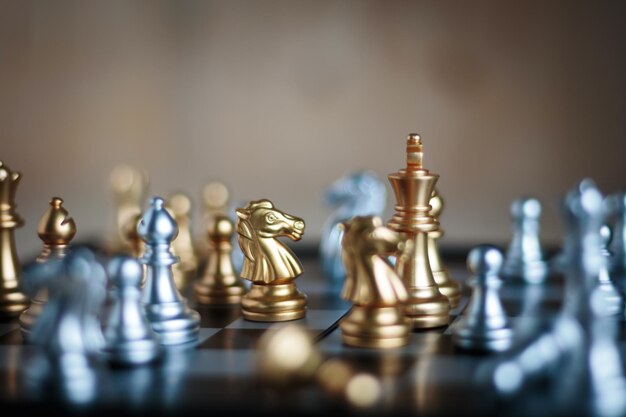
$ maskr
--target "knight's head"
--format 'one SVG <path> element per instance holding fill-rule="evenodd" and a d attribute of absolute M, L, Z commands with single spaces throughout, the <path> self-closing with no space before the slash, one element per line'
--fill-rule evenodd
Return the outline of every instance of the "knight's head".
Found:
<path fill-rule="evenodd" d="M 304 233 L 305 225 L 304 221 L 300 218 L 285 213 L 276 209 L 271 201 L 265 200 L 251 201 L 246 207 L 237 209 L 236 213 L 240 221 L 240 232 L 246 234 L 245 227 L 251 227 L 259 238 L 272 238 L 282 236 L 287 236 L 295 241 L 300 240 Z"/>
<path fill-rule="evenodd" d="M 404 249 L 405 242 L 402 236 L 398 233 L 384 226 L 381 218 L 377 216 L 356 216 L 341 224 L 344 232 L 342 243 L 344 250 L 348 250 L 360 255 L 368 255 L 375 254 L 383 256 L 387 256 L 396 254 Z"/>
<path fill-rule="evenodd" d="M 325 202 L 330 205 L 340 205 L 352 200 L 366 196 L 370 197 L 373 199 L 379 197 L 384 201 L 386 196 L 386 192 L 385 185 L 373 171 L 358 171 L 342 177 L 333 183 L 326 191 L 324 195 Z"/>

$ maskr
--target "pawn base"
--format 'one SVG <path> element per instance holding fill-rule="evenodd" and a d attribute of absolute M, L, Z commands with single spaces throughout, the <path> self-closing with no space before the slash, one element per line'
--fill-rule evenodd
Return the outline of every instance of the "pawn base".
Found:
<path fill-rule="evenodd" d="M 447 270 L 442 271 L 433 271 L 433 277 L 439 288 L 440 293 L 447 297 L 450 304 L 450 308 L 454 308 L 458 306 L 461 296 L 461 288 L 460 284 L 451 278 Z"/>
<path fill-rule="evenodd" d="M 274 285 L 270 284 L 263 285 L 257 284 L 252 284 L 249 292 L 241 299 L 242 311 L 244 318 L 251 321 L 268 322 L 278 322 L 295 320 L 305 317 L 306 313 L 307 297 L 299 291 L 294 283 L 287 283 Z"/>
<path fill-rule="evenodd" d="M 184 304 L 178 303 L 162 303 L 153 305 L 146 305 L 146 311 L 148 320 L 153 330 L 160 338 L 160 344 L 167 346 L 192 344 L 197 342 L 199 336 L 200 322 L 200 316 L 198 312 L 188 309 Z"/>
<path fill-rule="evenodd" d="M 409 289 L 409 298 L 404 304 L 404 314 L 409 321 L 413 329 L 422 329 L 442 327 L 449 324 L 449 319 L 450 303 L 447 297 L 440 293 L 437 287 L 424 287 L 420 288 L 414 287 Z"/>
<path fill-rule="evenodd" d="M 224 304 L 239 304 L 246 291 L 246 289 L 243 283 L 237 282 L 232 285 L 208 285 L 202 282 L 194 284 L 194 291 L 195 297 L 198 303 L 207 305 Z"/>
<path fill-rule="evenodd" d="M 393 348 L 403 346 L 409 343 L 411 329 L 400 307 L 366 307 L 354 305 L 347 316 L 341 321 L 340 325 L 342 340 L 344 344 L 351 346 L 367 348 Z"/>
<path fill-rule="evenodd" d="M 18 317 L 23 311 L 27 309 L 29 305 L 29 299 L 15 288 L 0 288 L 0 316 L 5 317 Z"/>
<path fill-rule="evenodd" d="M 510 327 L 503 328 L 485 331 L 483 335 L 476 335 L 472 330 L 453 332 L 453 340 L 456 346 L 464 350 L 480 352 L 501 352 L 509 349 L 512 343 L 513 330 Z"/>

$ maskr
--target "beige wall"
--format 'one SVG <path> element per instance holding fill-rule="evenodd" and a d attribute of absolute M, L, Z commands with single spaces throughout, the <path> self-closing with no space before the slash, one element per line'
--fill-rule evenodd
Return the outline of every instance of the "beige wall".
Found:
<path fill-rule="evenodd" d="M 349 170 L 369 168 L 383 176 L 402 167 L 405 135 L 415 130 L 424 136 L 426 168 L 441 174 L 440 189 L 448 201 L 443 220 L 448 244 L 505 243 L 509 238 L 508 204 L 517 196 L 533 193 L 545 202 L 544 239 L 558 244 L 563 227 L 554 206 L 557 199 L 582 176 L 592 176 L 606 193 L 625 187 L 626 27 L 621 3 L 511 2 L 283 1 L 0 1 L 0 159 L 25 175 L 16 201 L 28 224 L 17 233 L 21 253 L 37 252 L 36 224 L 51 195 L 63 196 L 79 227 L 79 239 L 105 235 L 112 217 L 107 178 L 112 165 L 123 162 L 139 165 L 151 173 L 152 193 L 166 195 L 180 188 L 196 197 L 206 180 L 219 177 L 230 185 L 237 200 L 271 197 L 280 208 L 306 218 L 308 242 L 317 241 L 327 211 L 319 197 L 325 186 Z"/>

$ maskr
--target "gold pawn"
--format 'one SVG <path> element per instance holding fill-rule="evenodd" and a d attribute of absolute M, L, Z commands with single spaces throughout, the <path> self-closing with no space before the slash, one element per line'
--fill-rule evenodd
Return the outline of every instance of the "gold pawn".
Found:
<path fill-rule="evenodd" d="M 178 289 L 181 290 L 187 286 L 190 280 L 194 278 L 197 272 L 198 263 L 192 238 L 191 229 L 191 199 L 186 195 L 182 193 L 177 193 L 172 195 L 169 199 L 166 207 L 178 225 L 178 234 L 172 242 L 172 253 L 179 258 L 179 262 L 173 265 L 174 280 Z"/>
<path fill-rule="evenodd" d="M 203 227 L 209 227 L 215 215 L 224 213 L 228 213 L 230 197 L 230 192 L 227 186 L 223 183 L 219 181 L 210 181 L 203 187 L 201 195 L 203 218 Z M 196 250 L 199 256 L 202 260 L 206 260 L 209 254 L 208 242 L 203 234 L 196 245 Z"/>
<path fill-rule="evenodd" d="M 15 211 L 15 196 L 21 177 L 20 172 L 13 172 L 0 160 L 0 316 L 13 317 L 18 315 L 28 307 L 28 298 L 19 290 L 21 266 L 17 253 L 15 242 L 14 230 L 24 224 L 23 220 Z"/>
<path fill-rule="evenodd" d="M 439 287 L 439 291 L 449 299 L 451 308 L 456 307 L 459 303 L 461 295 L 460 287 L 459 283 L 452 279 L 442 260 L 438 246 L 438 241 L 445 234 L 440 226 L 438 230 L 428 233 L 428 254 L 431 268 L 435 281 Z M 444 202 L 442 198 L 435 188 L 430 199 L 430 204 L 432 208 L 430 214 L 438 221 L 443 210 Z"/>
<path fill-rule="evenodd" d="M 410 244 L 410 250 L 405 252 L 398 258 L 396 266 L 398 274 L 406 285 L 409 297 L 405 304 L 405 313 L 413 328 L 431 328 L 444 326 L 449 323 L 450 304 L 447 297 L 440 292 L 432 272 L 428 255 L 428 234 L 438 230 L 438 221 L 431 216 L 429 200 L 439 176 L 423 168 L 422 163 L 423 156 L 421 138 L 416 134 L 410 134 L 407 139 L 407 167 L 388 176 L 397 201 L 395 208 L 396 212 L 388 223 L 388 227 L 405 235 Z"/>
<path fill-rule="evenodd" d="M 58 197 L 53 197 L 49 203 L 49 207 L 40 219 L 37 230 L 38 235 L 43 243 L 43 248 L 41 253 L 35 261 L 41 263 L 45 262 L 51 259 L 61 259 L 65 257 L 68 251 L 70 244 L 76 233 L 76 226 L 72 217 L 70 217 L 68 211 L 62 206 L 63 200 Z M 48 294 L 46 289 L 41 289 L 36 296 L 31 299 L 30 307 L 20 315 L 19 320 L 23 337 L 28 340 L 33 327 L 41 313 L 48 298 Z"/>
<path fill-rule="evenodd" d="M 194 286 L 194 292 L 199 303 L 204 304 L 235 304 L 239 303 L 246 290 L 243 282 L 235 273 L 231 258 L 232 246 L 231 242 L 234 232 L 234 224 L 226 214 L 215 214 L 208 227 L 209 254 L 206 267 L 202 278 Z"/>

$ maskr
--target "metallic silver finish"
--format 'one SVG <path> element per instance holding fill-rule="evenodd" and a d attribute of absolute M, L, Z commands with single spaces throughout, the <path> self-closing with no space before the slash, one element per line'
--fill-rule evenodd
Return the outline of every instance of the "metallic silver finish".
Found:
<path fill-rule="evenodd" d="M 143 275 L 142 265 L 135 258 L 128 256 L 119 256 L 114 258 L 108 263 L 107 270 L 110 280 L 113 285 L 113 302 L 106 322 L 104 335 L 106 344 L 105 351 L 109 360 L 113 363 L 124 365 L 138 365 L 151 362 L 159 357 L 162 351 L 158 337 L 151 327 L 146 317 L 141 301 L 141 294 L 140 285 Z"/>
<path fill-rule="evenodd" d="M 620 192 L 608 196 L 605 200 L 605 208 L 608 215 L 613 220 L 612 227 L 612 232 L 613 238 L 610 247 L 612 257 L 609 268 L 611 278 L 618 287 L 622 294 L 626 294 L 626 192 Z"/>
<path fill-rule="evenodd" d="M 540 229 L 541 204 L 536 198 L 526 197 L 515 200 L 511 205 L 510 210 L 513 223 L 513 235 L 512 240 L 508 248 L 502 274 L 506 278 L 522 280 L 529 283 L 540 283 L 544 281 L 547 275 L 548 269 L 541 246 L 539 234 Z"/>
<path fill-rule="evenodd" d="M 603 299 L 604 314 L 609 315 L 619 315 L 623 310 L 623 299 L 611 280 L 609 272 L 609 263 L 611 259 L 611 254 L 608 248 L 611 240 L 611 228 L 606 224 L 601 227 L 600 232 L 602 243 L 602 247 L 601 251 L 605 258 L 605 262 L 602 263 L 598 276 L 599 284 L 598 289 L 599 295 Z"/>
<path fill-rule="evenodd" d="M 160 337 L 162 345 L 172 345 L 193 344 L 198 341 L 200 316 L 197 312 L 188 308 L 187 303 L 176 288 L 173 277 L 172 266 L 179 259 L 171 254 L 171 243 L 178 233 L 177 224 L 164 207 L 164 200 L 158 196 L 150 200 L 150 205 L 139 222 L 137 228 L 138 234 L 145 243 L 145 252 L 140 261 L 146 268 L 146 280 L 143 292 L 143 302 L 145 306 L 147 317 L 153 329 Z"/>
<path fill-rule="evenodd" d="M 503 308 L 498 295 L 498 290 L 502 282 L 499 276 L 503 262 L 503 255 L 500 249 L 491 245 L 480 245 L 471 250 L 467 259 L 468 268 L 472 271 L 473 275 L 468 282 L 473 291 L 466 313 L 453 331 L 453 338 L 455 345 L 463 349 L 486 352 L 503 351 L 510 347 L 513 335 L 507 316 Z"/>
<path fill-rule="evenodd" d="M 573 398 L 583 399 L 586 409 L 567 410 L 579 414 L 611 417 L 622 415 L 626 407 L 626 379 L 623 373 L 616 333 L 616 320 L 605 314 L 604 299 L 598 286 L 599 272 L 606 261 L 602 249 L 601 229 L 603 222 L 602 197 L 592 180 L 584 180 L 566 196 L 563 206 L 563 213 L 567 228 L 563 259 L 567 261 L 564 270 L 566 278 L 566 298 L 561 314 L 549 330 L 543 333 L 530 343 L 522 347 L 496 367 L 493 378 L 496 389 L 503 394 L 517 394 L 530 381 L 540 378 L 547 380 L 558 406 L 571 408 Z"/>

